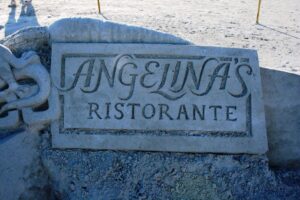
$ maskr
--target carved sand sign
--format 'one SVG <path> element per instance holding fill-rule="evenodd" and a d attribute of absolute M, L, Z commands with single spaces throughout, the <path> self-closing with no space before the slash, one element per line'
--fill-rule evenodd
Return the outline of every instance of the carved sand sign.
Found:
<path fill-rule="evenodd" d="M 52 130 L 53 146 L 57 148 L 119 149 L 124 150 L 140 150 L 163 151 L 194 152 L 256 153 L 264 153 L 267 149 L 267 145 L 259 66 L 256 51 L 251 50 L 179 45 L 131 44 L 95 44 L 55 43 L 52 47 L 52 57 L 51 76 L 53 84 L 59 91 L 62 115 L 60 119 L 52 124 Z"/>

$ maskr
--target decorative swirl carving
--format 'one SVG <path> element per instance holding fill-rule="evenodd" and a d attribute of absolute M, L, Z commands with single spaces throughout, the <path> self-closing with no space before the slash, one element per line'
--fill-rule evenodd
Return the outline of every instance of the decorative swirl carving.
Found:
<path fill-rule="evenodd" d="M 20 111 L 23 115 L 23 119 L 26 124 L 29 125 L 40 123 L 47 123 L 59 117 L 59 104 L 58 97 L 54 99 L 53 95 L 58 96 L 56 89 L 53 87 L 51 90 L 51 80 L 48 72 L 45 67 L 41 64 L 39 56 L 34 51 L 29 51 L 22 54 L 21 58 L 16 58 L 9 49 L 2 45 L 0 45 L 0 102 L 2 105 L 0 108 L 0 128 L 14 128 L 18 126 L 20 122 L 19 115 L 13 115 L 14 119 L 12 117 L 11 113 L 15 113 Z M 48 102 L 48 109 L 42 111 L 36 112 L 32 110 Z M 12 119 L 15 123 L 5 123 Z"/>

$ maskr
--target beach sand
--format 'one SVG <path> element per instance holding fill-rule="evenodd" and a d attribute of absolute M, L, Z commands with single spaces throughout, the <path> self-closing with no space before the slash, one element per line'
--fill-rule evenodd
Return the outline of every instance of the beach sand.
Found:
<path fill-rule="evenodd" d="M 14 31 L 24 27 L 33 25 L 48 26 L 59 18 L 70 17 L 90 17 L 110 20 L 118 22 L 142 26 L 156 30 L 166 32 L 181 37 L 201 46 L 214 46 L 257 49 L 261 67 L 274 69 L 288 72 L 296 74 L 300 74 L 300 0 L 283 0 L 262 1 L 260 24 L 255 24 L 258 1 L 242 0 L 183 0 L 179 1 L 169 0 L 101 0 L 102 15 L 98 15 L 97 1 L 85 0 L 78 1 L 56 0 L 33 0 L 31 11 L 21 13 L 21 5 L 19 4 L 14 13 L 8 6 L 9 0 L 0 0 L 0 39 Z"/>

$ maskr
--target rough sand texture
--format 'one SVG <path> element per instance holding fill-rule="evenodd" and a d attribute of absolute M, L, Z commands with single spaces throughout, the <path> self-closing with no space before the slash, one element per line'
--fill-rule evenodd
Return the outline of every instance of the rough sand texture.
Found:
<path fill-rule="evenodd" d="M 33 8 L 21 15 L 21 5 L 17 7 L 14 21 L 12 14 L 8 23 L 10 8 L 7 7 L 9 0 L 0 0 L 0 39 L 4 37 L 5 32 L 8 33 L 13 31 L 18 28 L 30 25 L 39 25 L 44 26 L 49 25 L 59 18 L 77 16 L 88 17 L 105 18 L 109 20 L 143 26 L 176 35 L 188 40 L 198 45 L 209 46 L 217 46 L 258 49 L 260 64 L 263 67 L 291 72 L 300 75 L 300 0 L 282 0 L 263 1 L 260 21 L 262 25 L 256 25 L 255 22 L 257 6 L 258 1 L 234 0 L 183 0 L 179 1 L 167 0 L 115 0 L 111 1 L 105 0 L 101 0 L 101 4 L 103 16 L 97 14 L 97 1 L 84 0 L 78 1 L 57 0 L 53 1 L 41 0 L 33 0 Z M 36 18 L 34 15 L 35 10 Z"/>

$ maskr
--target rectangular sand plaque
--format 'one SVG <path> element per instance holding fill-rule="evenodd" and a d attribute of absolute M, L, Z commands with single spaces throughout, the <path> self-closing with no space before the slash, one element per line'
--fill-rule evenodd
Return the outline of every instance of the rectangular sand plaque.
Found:
<path fill-rule="evenodd" d="M 126 150 L 135 150 L 197 152 L 248 153 L 263 153 L 267 151 L 267 144 L 260 75 L 257 53 L 253 50 L 181 45 L 129 44 L 83 44 L 57 43 L 52 45 L 52 59 L 51 74 L 53 83 L 59 90 L 62 113 L 60 120 L 52 124 L 52 139 L 53 147 L 58 148 L 115 149 Z"/>

